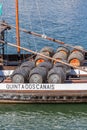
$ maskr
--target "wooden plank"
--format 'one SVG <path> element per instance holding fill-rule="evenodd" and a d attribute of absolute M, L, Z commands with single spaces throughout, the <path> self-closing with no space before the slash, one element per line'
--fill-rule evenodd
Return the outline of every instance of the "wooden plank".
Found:
<path fill-rule="evenodd" d="M 79 91 L 75 90 L 71 90 L 73 91 L 67 90 L 62 91 L 58 90 L 49 91 L 51 90 L 48 91 L 44 90 L 0 90 L 0 94 L 7 94 L 20 95 L 30 95 L 35 96 L 33 95 L 38 96 L 87 96 L 87 89 L 86 91 L 84 90 L 77 90 Z"/>

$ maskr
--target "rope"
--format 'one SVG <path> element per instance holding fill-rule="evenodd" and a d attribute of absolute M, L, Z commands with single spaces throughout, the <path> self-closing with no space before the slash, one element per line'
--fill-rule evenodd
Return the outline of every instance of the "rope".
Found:
<path fill-rule="evenodd" d="M 74 66 L 70 64 L 57 59 L 47 56 L 44 55 L 40 53 L 38 53 L 29 49 L 19 46 L 15 45 L 17 44 L 7 43 L 7 45 L 14 47 L 19 48 L 28 52 L 33 53 L 33 54 L 42 56 L 53 61 L 55 61 L 63 64 L 68 66 L 82 71 L 87 72 L 87 70 L 84 69 L 76 66 Z M 0 43 L 6 44 L 5 43 L 5 42 L 1 40 L 0 39 Z"/>
<path fill-rule="evenodd" d="M 40 20 L 42 31 L 43 34 L 45 34 L 44 28 L 41 15 L 40 9 L 39 6 L 40 8 L 39 3 L 41 3 L 37 0 L 35 0 L 38 12 Z"/>
<path fill-rule="evenodd" d="M 27 30 L 22 28 L 19 28 L 19 30 L 25 32 L 25 33 L 33 35 L 39 37 L 49 40 L 55 42 L 59 44 L 61 44 L 65 46 L 71 47 L 71 48 L 79 50 L 84 52 L 87 53 L 87 51 L 83 49 L 77 48 L 70 44 L 67 44 L 61 41 L 54 38 L 49 37 L 45 35 L 40 34 L 33 32 Z M 3 25 L 13 28 L 17 29 L 16 28 L 15 26 L 4 23 L 3 24 Z M 1 21 L 1 23 L 2 23 L 2 22 Z"/>
<path fill-rule="evenodd" d="M 35 46 L 36 53 L 38 51 L 37 46 L 37 44 L 35 43 L 37 43 L 35 39 L 35 37 L 33 37 L 33 41 Z M 33 26 L 32 28 L 32 23 L 30 15 L 29 16 L 30 27 L 32 31 Z M 30 10 L 31 10 L 31 9 L 30 8 Z"/>

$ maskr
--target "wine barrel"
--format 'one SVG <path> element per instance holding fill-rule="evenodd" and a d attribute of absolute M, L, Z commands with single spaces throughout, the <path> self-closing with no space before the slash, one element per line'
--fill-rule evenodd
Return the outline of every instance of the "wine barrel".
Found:
<path fill-rule="evenodd" d="M 30 71 L 29 80 L 30 83 L 44 83 L 46 81 L 47 73 L 47 69 L 43 67 L 36 67 Z"/>
<path fill-rule="evenodd" d="M 62 67 L 63 70 L 66 75 L 68 75 L 71 71 L 71 67 L 62 63 L 56 62 L 58 63 L 55 63 L 53 67 Z M 62 61 L 66 63 L 68 62 L 66 61 Z"/>
<path fill-rule="evenodd" d="M 52 68 L 48 73 L 48 76 L 47 77 L 48 83 L 64 83 L 64 82 L 66 78 L 66 74 L 65 74 L 63 69 L 61 68 L 63 67 L 56 67 Z"/>
<path fill-rule="evenodd" d="M 51 47 L 45 47 L 41 49 L 40 52 L 48 52 L 49 56 L 53 56 L 54 52 L 54 49 Z"/>
<path fill-rule="evenodd" d="M 84 55 L 81 51 L 77 50 L 75 51 L 73 51 L 68 58 L 68 61 L 71 65 L 79 67 L 79 66 L 83 65 L 84 59 Z"/>
<path fill-rule="evenodd" d="M 47 69 L 48 70 L 50 70 L 51 69 L 53 65 L 52 62 L 43 62 L 39 64 L 38 67 L 43 67 Z"/>
<path fill-rule="evenodd" d="M 81 46 L 74 46 L 74 49 L 72 49 L 71 53 L 75 51 L 78 51 L 83 53 L 84 55 L 84 48 Z"/>
<path fill-rule="evenodd" d="M 26 83 L 28 80 L 29 74 L 31 69 L 28 67 L 19 67 L 15 70 L 14 71 L 11 76 L 12 82 L 13 83 Z"/>
<path fill-rule="evenodd" d="M 60 60 L 67 60 L 68 56 L 69 56 L 70 50 L 68 48 L 64 47 L 59 47 L 53 57 L 54 58 Z M 56 62 L 57 61 L 54 61 L 54 65 Z"/>
<path fill-rule="evenodd" d="M 60 60 L 67 60 L 67 54 L 64 54 L 64 53 L 60 51 L 60 52 L 55 53 L 53 57 L 54 58 Z M 52 62 L 55 64 L 56 62 L 57 61 Z"/>
<path fill-rule="evenodd" d="M 70 53 L 70 50 L 67 48 L 63 46 L 60 46 L 57 50 L 56 52 L 60 52 L 60 51 L 65 54 L 67 54 L 67 58 Z"/>
<path fill-rule="evenodd" d="M 31 69 L 35 67 L 35 62 L 33 61 L 27 61 L 23 63 L 22 63 L 20 67 L 29 67 Z"/>
<path fill-rule="evenodd" d="M 40 63 L 47 61 L 51 61 L 49 59 L 44 57 L 44 56 L 37 55 L 35 59 L 35 63 L 37 67 Z M 46 56 L 49 56 L 49 53 L 45 52 L 42 52 L 40 53 Z"/>

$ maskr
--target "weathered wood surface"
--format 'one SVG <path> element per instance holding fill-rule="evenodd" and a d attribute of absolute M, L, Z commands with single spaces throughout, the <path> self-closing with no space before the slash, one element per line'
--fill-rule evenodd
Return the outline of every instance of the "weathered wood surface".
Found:
<path fill-rule="evenodd" d="M 28 94 L 23 93 L 21 94 L 15 93 L 17 94 L 13 93 L 8 94 L 10 93 L 0 93 L 0 103 L 87 103 L 87 96 L 81 96 L 83 95 L 77 96 L 79 95 L 74 96 L 70 95 L 72 96 L 68 96 L 56 95 L 47 95 L 47 93 L 45 97 L 45 95 L 35 95 L 37 94 L 32 95 L 31 93 L 31 96 L 28 92 Z"/>

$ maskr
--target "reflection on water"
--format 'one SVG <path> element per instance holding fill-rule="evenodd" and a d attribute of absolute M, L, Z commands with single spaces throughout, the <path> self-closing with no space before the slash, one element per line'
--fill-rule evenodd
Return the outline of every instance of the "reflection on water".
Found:
<path fill-rule="evenodd" d="M 87 128 L 87 105 L 85 104 L 49 104 L 33 104 L 15 105 L 15 104 L 13 105 L 9 104 L 11 105 L 3 104 L 5 105 L 0 105 L 0 128 L 4 130 L 39 130 L 74 130 L 82 130 L 82 129 L 86 130 Z"/>

